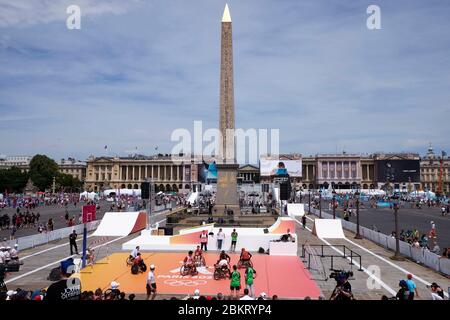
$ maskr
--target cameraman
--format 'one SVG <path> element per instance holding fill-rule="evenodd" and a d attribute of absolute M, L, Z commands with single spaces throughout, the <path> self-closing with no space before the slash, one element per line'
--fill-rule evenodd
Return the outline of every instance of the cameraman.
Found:
<path fill-rule="evenodd" d="M 348 281 L 348 275 L 344 273 L 340 273 L 336 278 L 337 284 L 330 298 L 330 300 L 342 300 L 340 301 L 353 300 L 354 298 L 352 292 L 351 285 Z"/>

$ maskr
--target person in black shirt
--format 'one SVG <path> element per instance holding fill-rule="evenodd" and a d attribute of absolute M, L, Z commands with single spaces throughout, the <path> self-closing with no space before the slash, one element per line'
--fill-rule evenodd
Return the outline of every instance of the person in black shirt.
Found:
<path fill-rule="evenodd" d="M 407 284 L 405 280 L 401 280 L 399 283 L 399 286 L 400 288 L 396 295 L 397 300 L 403 300 L 401 301 L 408 300 L 409 300 L 409 292 Z"/>
<path fill-rule="evenodd" d="M 330 300 L 342 300 L 340 301 L 348 300 L 352 300 L 353 298 L 352 290 L 351 285 L 348 281 L 348 277 L 340 276 L 337 280 L 338 283 L 333 291 L 332 296 L 331 294 Z"/>
<path fill-rule="evenodd" d="M 73 260 L 69 259 L 61 262 L 61 273 L 62 279 L 50 285 L 47 290 L 44 300 L 52 301 L 73 300 L 80 300 L 81 294 L 81 282 L 79 278 L 70 278 L 73 268 Z"/>
<path fill-rule="evenodd" d="M 79 254 L 78 252 L 77 243 L 76 245 L 77 234 L 75 230 L 73 230 L 73 233 L 69 235 L 70 250 L 70 254 L 73 255 L 73 248 L 74 248 L 77 255 Z"/>

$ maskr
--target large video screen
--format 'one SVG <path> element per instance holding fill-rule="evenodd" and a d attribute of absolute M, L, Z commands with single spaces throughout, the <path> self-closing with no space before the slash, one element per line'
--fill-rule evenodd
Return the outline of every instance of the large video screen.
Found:
<path fill-rule="evenodd" d="M 261 158 L 260 161 L 260 176 L 270 176 L 288 174 L 292 177 L 302 177 L 302 160 L 276 160 Z"/>
<path fill-rule="evenodd" d="M 388 175 L 392 177 L 391 182 L 420 182 L 420 160 L 376 160 L 377 172 L 377 177 L 378 181 L 383 182 L 387 181 L 387 177 Z"/>
<path fill-rule="evenodd" d="M 204 162 L 199 166 L 198 177 L 198 181 L 202 183 L 216 182 L 218 177 L 217 169 L 215 163 L 210 163 L 208 164 Z"/>

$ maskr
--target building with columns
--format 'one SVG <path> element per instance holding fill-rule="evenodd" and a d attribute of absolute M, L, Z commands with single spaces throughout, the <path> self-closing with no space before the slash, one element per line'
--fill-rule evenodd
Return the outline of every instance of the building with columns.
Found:
<path fill-rule="evenodd" d="M 141 183 L 149 179 L 153 179 L 156 191 L 177 191 L 190 190 L 197 181 L 197 164 L 192 161 L 188 163 L 184 162 L 174 163 L 170 156 L 145 156 L 123 157 L 92 157 L 87 160 L 87 168 L 85 186 L 86 190 L 99 191 L 110 188 L 117 188 L 140 189 Z"/>
<path fill-rule="evenodd" d="M 76 178 L 81 181 L 84 181 L 86 178 L 86 162 L 79 161 L 73 158 L 69 157 L 66 161 L 66 159 L 62 159 L 58 162 L 57 162 L 59 169 L 60 172 L 66 174 L 70 175 L 74 178 Z"/>
<path fill-rule="evenodd" d="M 340 154 L 321 154 L 316 156 L 316 184 L 318 188 L 333 189 L 352 189 L 361 188 L 362 177 L 361 156 L 356 154 L 351 154 L 344 153 Z"/>
<path fill-rule="evenodd" d="M 421 158 L 420 167 L 420 176 L 421 186 L 422 190 L 427 190 L 434 192 L 438 192 L 439 177 L 441 168 L 441 160 L 442 162 L 442 192 L 445 194 L 450 194 L 450 157 L 441 154 L 436 156 L 432 147 L 430 146 L 426 155 Z"/>

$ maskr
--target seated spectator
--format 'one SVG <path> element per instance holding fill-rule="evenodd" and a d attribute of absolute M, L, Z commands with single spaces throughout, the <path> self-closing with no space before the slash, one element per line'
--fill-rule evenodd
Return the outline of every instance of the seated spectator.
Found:
<path fill-rule="evenodd" d="M 443 249 L 442 258 L 450 258 L 450 250 L 448 248 L 445 248 Z"/>
<path fill-rule="evenodd" d="M 440 286 L 437 283 L 433 282 L 429 288 L 430 288 L 431 294 L 431 300 L 444 300 L 444 292 Z"/>

